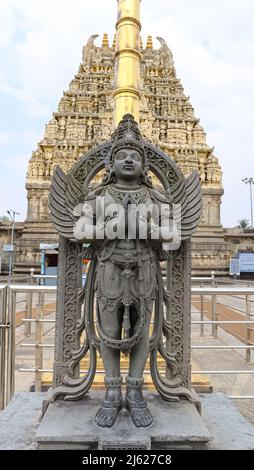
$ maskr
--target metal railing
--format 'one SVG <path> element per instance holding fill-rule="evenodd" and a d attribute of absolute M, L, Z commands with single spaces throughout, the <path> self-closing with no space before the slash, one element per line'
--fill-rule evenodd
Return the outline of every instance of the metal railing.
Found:
<path fill-rule="evenodd" d="M 5 397 L 6 375 L 5 365 L 6 361 L 6 343 L 8 330 L 7 311 L 6 305 L 7 303 L 7 285 L 0 285 L 0 409 L 4 409 L 5 405 Z"/>
<path fill-rule="evenodd" d="M 31 284 L 38 283 L 38 284 L 43 286 L 44 285 L 46 280 L 55 280 L 57 279 L 57 275 L 50 275 L 34 274 L 34 270 L 35 269 L 31 268 L 30 278 L 30 282 Z"/>
<path fill-rule="evenodd" d="M 0 377 L 5 374 L 6 380 L 5 394 L 4 392 L 2 402 L 3 407 L 8 403 L 14 394 L 15 390 L 15 354 L 16 344 L 15 340 L 16 322 L 16 317 L 17 295 L 20 294 L 25 294 L 29 295 L 29 301 L 26 318 L 23 319 L 25 325 L 25 336 L 29 335 L 31 331 L 26 326 L 33 321 L 32 317 L 33 299 L 34 294 L 38 294 L 38 302 L 36 306 L 36 317 L 35 321 L 41 317 L 41 313 L 44 302 L 44 294 L 56 292 L 56 287 L 54 286 L 19 285 L 15 285 L 6 286 L 6 297 L 7 301 L 4 309 L 7 320 L 6 324 L 7 338 L 7 356 L 0 364 Z M 41 342 L 42 337 L 39 337 L 39 331 L 37 328 L 36 335 L 35 357 L 37 362 L 42 360 L 41 348 L 36 345 Z M 0 351 L 4 351 L 5 347 L 0 347 Z"/>
<path fill-rule="evenodd" d="M 22 372 L 34 372 L 35 376 L 35 392 L 40 392 L 42 389 L 42 374 L 46 372 L 53 372 L 53 370 L 43 368 L 43 348 L 54 348 L 54 344 L 47 344 L 43 342 L 43 324 L 47 323 L 51 323 L 55 324 L 55 319 L 45 319 L 44 314 L 42 300 L 41 302 L 42 297 L 40 295 L 40 299 L 36 308 L 36 319 L 24 319 L 24 322 L 35 323 L 35 343 L 21 343 L 20 346 L 24 348 L 35 348 L 35 367 L 31 369 L 32 368 L 20 368 L 19 371 Z"/>
<path fill-rule="evenodd" d="M 227 324 L 227 321 L 219 321 L 216 309 L 217 299 L 217 295 L 224 296 L 240 296 L 241 300 L 245 300 L 245 311 L 237 310 L 245 315 L 246 319 L 245 321 L 243 320 L 247 327 L 247 332 L 245 340 L 247 344 L 245 345 L 246 353 L 246 362 L 251 362 L 251 352 L 252 346 L 248 347 L 248 344 L 251 343 L 251 333 L 254 329 L 249 326 L 254 323 L 251 319 L 254 318 L 254 315 L 251 314 L 251 305 L 254 301 L 249 297 L 254 296 L 254 287 L 247 287 L 232 286 L 228 287 L 192 287 L 192 295 L 196 295 L 200 296 L 200 324 L 201 326 L 200 333 L 202 337 L 204 333 L 204 317 L 205 313 L 204 308 L 205 296 L 211 296 L 211 319 L 210 323 L 212 326 L 212 336 L 216 338 L 218 337 L 218 326 L 223 324 Z M 240 321 L 235 321 L 231 320 L 232 324 L 240 324 Z"/>
<path fill-rule="evenodd" d="M 191 350 L 199 350 L 203 349 L 208 350 L 245 350 L 249 353 L 254 349 L 254 345 L 250 344 L 244 345 L 239 345 L 236 344 L 232 345 L 192 345 Z M 254 320 L 226 320 L 222 321 L 218 320 L 192 320 L 192 325 L 199 324 L 203 327 L 206 325 L 210 325 L 218 327 L 229 324 L 251 325 L 254 324 Z M 34 372 L 37 378 L 36 385 L 37 383 L 36 390 L 39 390 L 42 382 L 41 377 L 44 372 L 53 372 L 53 369 L 46 369 L 42 367 L 41 355 L 35 364 L 35 368 L 25 369 L 20 369 L 20 371 L 27 372 Z M 236 370 L 226 371 L 215 370 L 211 371 L 203 370 L 194 371 L 193 369 L 193 373 L 204 374 L 233 374 L 254 374 L 254 370 L 247 370 L 240 371 Z M 192 294 L 206 295 L 211 294 L 215 297 L 213 288 L 200 288 L 192 287 Z M 40 342 L 36 344 L 30 344 L 30 347 L 44 348 L 53 348 L 53 344 L 47 344 Z M 52 320 L 40 319 L 36 324 L 36 328 L 40 329 L 43 322 L 55 322 Z M 222 293 L 229 292 L 228 288 L 226 292 L 224 288 L 216 288 L 216 295 L 221 295 Z M 230 288 L 230 295 L 237 292 L 235 288 Z M 248 295 L 254 295 L 254 289 L 248 291 Z M 37 337 L 41 339 L 41 333 L 38 333 Z M 98 374 L 103 374 L 103 371 L 98 371 Z M 243 396 L 238 396 L 238 398 L 246 398 Z M 81 372 L 86 372 L 85 370 L 81 370 Z M 24 347 L 28 347 L 28 345 L 24 345 Z M 254 396 L 250 397 L 254 398 Z"/>
<path fill-rule="evenodd" d="M 1 399 L 0 404 L 2 408 L 10 400 L 14 393 L 15 385 L 15 323 L 17 299 L 17 295 L 21 293 L 29 296 L 25 318 L 23 320 L 25 327 L 25 337 L 30 335 L 31 331 L 31 325 L 35 324 L 35 338 L 34 342 L 28 343 L 21 343 L 21 347 L 35 349 L 35 367 L 29 368 L 20 368 L 19 372 L 33 372 L 35 375 L 35 390 L 40 392 L 42 385 L 42 374 L 46 372 L 52 372 L 52 368 L 43 368 L 43 348 L 53 348 L 55 345 L 46 343 L 43 332 L 43 324 L 48 323 L 54 324 L 56 320 L 44 318 L 44 310 L 45 294 L 51 294 L 56 292 L 56 286 L 21 285 L 13 285 L 9 286 L 0 286 L 0 340 L 1 338 L 0 349 L 0 376 L 1 380 L 0 387 L 0 397 L 5 396 L 4 391 L 6 388 L 6 400 Z M 252 317 L 249 304 L 249 297 L 254 295 L 254 288 L 230 287 L 198 287 L 192 286 L 192 296 L 200 296 L 200 320 L 192 320 L 192 325 L 199 325 L 202 327 L 201 334 L 204 333 L 204 329 L 205 325 L 211 325 L 213 337 L 217 337 L 218 328 L 230 324 L 246 325 L 249 327 L 254 324 L 254 320 L 249 319 Z M 215 297 L 219 295 L 245 295 L 246 301 L 246 312 L 247 318 L 244 320 L 218 320 L 216 312 L 216 308 L 217 302 Z M 254 344 L 212 345 L 198 345 L 192 344 L 192 350 L 246 350 L 246 359 L 249 363 L 251 356 L 251 352 L 254 348 Z M 247 374 L 254 375 L 254 370 L 192 370 L 193 373 L 204 375 L 207 374 Z M 215 308 L 212 311 L 213 319 L 209 320 L 204 319 L 205 314 L 204 307 L 204 296 L 213 296 Z M 38 302 L 36 303 L 35 318 L 32 318 L 33 302 L 35 293 L 38 295 Z M 3 380 L 2 378 L 5 370 L 4 363 L 6 360 L 4 345 L 7 339 L 7 370 Z M 235 396 L 233 398 L 254 398 L 254 396 Z M 252 341 L 250 337 L 248 341 Z"/>
<path fill-rule="evenodd" d="M 29 284 L 30 282 L 30 276 L 28 275 L 18 275 L 12 274 L 11 276 L 5 275 L 7 276 L 0 276 L 0 283 L 7 284 L 7 283 L 12 284 L 18 284 L 25 283 Z"/>

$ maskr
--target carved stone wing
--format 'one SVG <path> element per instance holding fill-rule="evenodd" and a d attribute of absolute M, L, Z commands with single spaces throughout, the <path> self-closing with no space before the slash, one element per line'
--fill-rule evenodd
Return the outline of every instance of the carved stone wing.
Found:
<path fill-rule="evenodd" d="M 94 45 L 94 41 L 100 36 L 97 34 L 93 34 L 95 35 L 92 35 L 88 38 L 86 46 L 89 46 Z"/>
<path fill-rule="evenodd" d="M 194 171 L 189 177 L 183 180 L 179 180 L 171 189 L 171 195 L 173 199 L 174 204 L 180 207 L 174 206 L 174 217 L 181 219 L 181 240 L 187 240 L 192 236 L 196 229 L 199 223 L 202 212 L 202 193 L 201 184 L 198 172 Z"/>
<path fill-rule="evenodd" d="M 169 48 L 165 40 L 161 37 L 157 36 L 156 38 L 160 43 L 162 49 L 166 49 L 169 50 Z"/>
<path fill-rule="evenodd" d="M 82 184 L 71 175 L 66 175 L 58 165 L 55 169 L 49 196 L 49 206 L 52 223 L 59 234 L 64 237 L 69 239 L 73 238 L 73 227 L 80 214 L 80 208 L 79 204 L 82 203 L 82 198 L 84 197 L 82 189 Z"/>

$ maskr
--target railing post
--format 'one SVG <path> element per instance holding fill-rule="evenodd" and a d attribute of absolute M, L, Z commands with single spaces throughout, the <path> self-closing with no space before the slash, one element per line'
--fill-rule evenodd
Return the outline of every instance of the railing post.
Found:
<path fill-rule="evenodd" d="M 7 347 L 7 376 L 6 399 L 7 404 L 11 399 L 14 394 L 15 390 L 15 347 L 16 349 L 15 340 L 16 313 L 16 292 L 11 290 L 10 286 L 8 286 L 8 324 Z"/>
<path fill-rule="evenodd" d="M 200 307 L 201 305 L 200 314 L 200 320 L 203 322 L 204 320 L 204 297 L 201 293 L 200 300 Z M 204 336 L 204 324 L 205 323 L 201 323 L 200 328 L 200 336 Z"/>
<path fill-rule="evenodd" d="M 31 292 L 27 292 L 26 297 L 25 318 L 27 319 L 31 319 L 32 317 L 32 309 L 33 293 Z M 25 322 L 24 329 L 24 336 L 25 338 L 31 335 L 31 323 L 29 322 Z"/>
<path fill-rule="evenodd" d="M 7 298 L 7 286 L 0 290 L 0 410 L 3 410 L 5 406 L 5 383 L 6 372 L 5 368 L 6 360 L 6 334 L 7 326 L 6 322 L 7 318 L 6 316 Z"/>
<path fill-rule="evenodd" d="M 251 304 L 249 300 L 248 294 L 246 294 L 246 321 L 251 320 Z M 251 343 L 251 330 L 249 326 L 249 324 L 247 324 L 247 336 L 246 334 L 247 345 L 250 345 Z M 251 350 L 250 348 L 246 348 L 246 362 L 251 362 Z"/>
<path fill-rule="evenodd" d="M 43 334 L 43 323 L 39 320 L 43 319 L 43 297 L 40 292 L 38 295 L 38 305 L 36 306 L 35 337 L 35 392 L 41 392 L 41 374 L 42 374 L 41 370 L 43 366 L 43 350 L 42 346 Z"/>
<path fill-rule="evenodd" d="M 217 320 L 216 309 L 216 295 L 213 294 L 211 297 L 211 303 L 212 317 L 212 321 L 215 322 Z M 212 335 L 213 337 L 217 337 L 218 333 L 218 325 L 216 323 L 213 323 L 212 326 Z"/>
<path fill-rule="evenodd" d="M 211 286 L 214 287 L 216 286 L 215 273 L 214 271 L 211 271 Z"/>
<path fill-rule="evenodd" d="M 33 285 L 34 281 L 33 283 L 34 279 L 33 280 L 34 272 L 34 268 L 31 268 L 30 271 L 30 284 Z"/>

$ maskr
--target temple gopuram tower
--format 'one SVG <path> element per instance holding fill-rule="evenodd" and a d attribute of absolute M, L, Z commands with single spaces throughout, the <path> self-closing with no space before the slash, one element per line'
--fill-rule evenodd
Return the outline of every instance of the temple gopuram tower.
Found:
<path fill-rule="evenodd" d="M 32 267 L 40 269 L 40 243 L 58 243 L 58 238 L 49 220 L 48 201 L 48 194 L 55 165 L 59 165 L 66 173 L 78 158 L 97 145 L 110 140 L 113 129 L 112 119 L 114 102 L 113 98 L 114 84 L 115 51 L 116 41 L 109 42 L 108 35 L 104 33 L 101 46 L 96 45 L 97 35 L 91 35 L 83 49 L 82 60 L 77 73 L 69 84 L 68 90 L 64 92 L 56 111 L 46 126 L 43 138 L 38 144 L 29 161 L 26 184 L 28 203 L 27 215 L 23 233 L 18 245 L 15 270 L 19 272 L 27 271 Z M 229 253 L 224 242 L 220 213 L 221 198 L 223 193 L 221 168 L 211 146 L 207 145 L 205 132 L 194 112 L 190 99 L 185 94 L 180 80 L 176 74 L 172 53 L 164 39 L 158 36 L 155 48 L 150 35 L 146 42 L 140 44 L 141 54 L 141 75 L 140 128 L 144 138 L 172 157 L 186 176 L 197 168 L 202 182 L 204 210 L 200 226 L 193 239 L 192 262 L 193 273 L 206 274 L 215 269 L 222 274 L 227 273 Z"/>

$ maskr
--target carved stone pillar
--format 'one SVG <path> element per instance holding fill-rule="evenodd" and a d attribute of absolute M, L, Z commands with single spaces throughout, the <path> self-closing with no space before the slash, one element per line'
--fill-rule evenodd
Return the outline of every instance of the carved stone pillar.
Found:
<path fill-rule="evenodd" d="M 54 388 L 62 384 L 62 377 L 67 374 L 68 366 L 72 357 L 73 351 L 79 349 L 79 340 L 76 335 L 77 324 L 80 319 L 81 313 L 81 306 L 78 295 L 78 292 L 81 287 L 82 279 L 82 260 L 81 256 L 82 245 L 70 241 L 60 236 L 59 245 L 58 278 L 56 316 L 56 326 L 55 349 L 54 365 L 53 384 Z M 75 378 L 79 375 L 79 368 L 77 367 L 74 374 Z"/>

